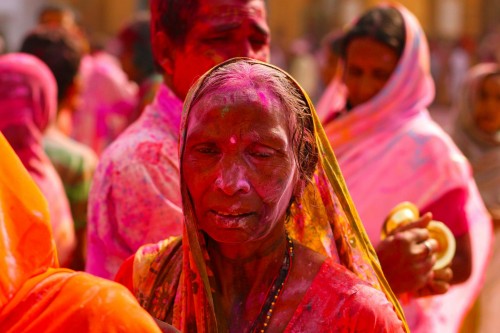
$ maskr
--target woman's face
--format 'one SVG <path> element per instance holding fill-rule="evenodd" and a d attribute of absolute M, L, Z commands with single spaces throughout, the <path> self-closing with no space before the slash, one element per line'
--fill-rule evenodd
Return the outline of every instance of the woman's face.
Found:
<path fill-rule="evenodd" d="M 214 240 L 225 243 L 237 243 L 261 239 L 283 224 L 286 212 L 299 177 L 294 157 L 287 116 L 280 102 L 268 91 L 245 87 L 235 88 L 229 91 L 203 97 L 192 109 L 189 116 L 182 164 L 183 178 L 191 197 L 199 226 Z"/>
<path fill-rule="evenodd" d="M 493 133 L 500 130 L 500 73 L 486 78 L 480 85 L 477 96 L 474 113 L 474 118 L 477 125 L 480 129 L 488 133 Z"/>
<path fill-rule="evenodd" d="M 377 95 L 386 84 L 397 65 L 399 59 L 395 50 L 388 46 L 369 37 L 360 37 L 352 40 L 348 45 L 346 52 L 346 65 L 344 75 L 344 79 L 348 92 L 348 100 L 353 108 L 368 101 Z"/>

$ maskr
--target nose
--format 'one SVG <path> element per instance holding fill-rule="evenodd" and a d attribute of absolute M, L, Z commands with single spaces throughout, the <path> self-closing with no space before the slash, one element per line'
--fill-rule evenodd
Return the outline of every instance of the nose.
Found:
<path fill-rule="evenodd" d="M 369 100 L 375 96 L 377 92 L 377 86 L 376 82 L 372 78 L 365 76 L 361 81 L 358 87 L 358 99 L 363 103 Z"/>
<path fill-rule="evenodd" d="M 250 188 L 250 184 L 247 178 L 245 167 L 232 161 L 226 161 L 220 163 L 224 165 L 220 170 L 219 176 L 216 178 L 215 183 L 216 188 L 220 190 L 227 195 L 232 196 L 238 194 L 245 194 L 249 192 Z"/>

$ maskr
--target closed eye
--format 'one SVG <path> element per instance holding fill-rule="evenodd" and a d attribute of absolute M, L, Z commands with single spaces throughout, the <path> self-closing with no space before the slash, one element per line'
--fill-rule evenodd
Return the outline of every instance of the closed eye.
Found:
<path fill-rule="evenodd" d="M 273 156 L 274 155 L 270 153 L 260 152 L 253 152 L 249 154 L 251 155 L 251 156 L 264 159 L 269 158 Z"/>
<path fill-rule="evenodd" d="M 276 155 L 277 151 L 271 147 L 263 146 L 254 147 L 249 150 L 249 155 L 255 158 L 262 159 L 267 159 L 272 157 Z"/>
<path fill-rule="evenodd" d="M 193 150 L 197 153 L 203 154 L 206 155 L 215 155 L 220 153 L 220 151 L 216 146 L 210 145 L 204 145 L 206 144 L 195 146 Z"/>

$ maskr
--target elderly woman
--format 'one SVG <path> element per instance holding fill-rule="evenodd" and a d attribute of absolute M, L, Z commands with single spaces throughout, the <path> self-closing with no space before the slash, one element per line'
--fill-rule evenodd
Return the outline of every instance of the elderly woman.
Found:
<path fill-rule="evenodd" d="M 14 149 L 26 168 L 41 190 L 49 204 L 52 228 L 61 265 L 66 267 L 70 264 L 76 244 L 73 222 L 69 205 L 62 183 L 55 169 L 44 152 L 42 144 L 42 134 L 49 124 L 54 121 L 57 105 L 57 89 L 56 82 L 50 70 L 44 63 L 33 56 L 27 54 L 18 53 L 0 56 L 0 130 Z"/>
<path fill-rule="evenodd" d="M 169 239 L 154 245 L 144 246 L 122 266 L 117 278 L 134 292 L 143 306 L 157 319 L 165 321 L 186 332 L 264 332 L 384 331 L 401 332 L 404 327 L 386 296 L 373 286 L 383 289 L 390 300 L 394 299 L 379 271 L 379 267 L 346 191 L 335 161 L 306 95 L 287 74 L 276 68 L 255 60 L 234 59 L 217 66 L 200 79 L 190 92 L 185 103 L 180 148 L 181 182 L 185 220 L 183 239 Z"/>
<path fill-rule="evenodd" d="M 401 5 L 380 5 L 362 15 L 345 34 L 342 48 L 344 67 L 343 79 L 332 82 L 329 90 L 344 92 L 339 86 L 344 86 L 346 94 L 327 94 L 329 100 L 320 102 L 321 114 L 330 143 L 335 150 L 349 189 L 368 234 L 377 251 L 385 276 L 396 294 L 401 296 L 406 317 L 412 332 L 457 332 L 463 317 L 480 288 L 491 242 L 491 227 L 488 215 L 479 196 L 467 161 L 443 130 L 432 121 L 426 108 L 434 98 L 434 87 L 429 68 L 429 53 L 425 36 L 416 18 Z M 433 270 L 436 257 L 437 243 L 431 239 L 426 227 L 432 216 L 426 215 L 420 221 L 410 224 L 381 240 L 381 232 L 385 217 L 392 208 L 402 201 L 411 201 L 423 212 L 432 212 L 433 218 L 446 224 L 456 239 L 457 248 L 451 266 L 438 270 Z M 421 297 L 444 293 L 440 296 Z"/>
<path fill-rule="evenodd" d="M 454 129 L 453 138 L 459 147 L 471 163 L 478 188 L 488 210 L 493 217 L 495 229 L 495 239 L 492 258 L 486 274 L 485 283 L 479 299 L 479 308 L 481 313 L 478 323 L 477 332 L 489 333 L 498 331 L 500 319 L 496 317 L 496 311 L 500 306 L 498 296 L 500 292 L 500 192 L 500 75 L 500 66 L 495 63 L 482 63 L 470 69 L 464 81 L 462 92 L 458 100 L 457 107 L 459 113 Z"/>

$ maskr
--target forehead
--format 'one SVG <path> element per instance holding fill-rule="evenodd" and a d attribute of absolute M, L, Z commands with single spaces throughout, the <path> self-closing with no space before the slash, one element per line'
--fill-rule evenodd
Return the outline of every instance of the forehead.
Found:
<path fill-rule="evenodd" d="M 189 116 L 189 127 L 201 122 L 203 126 L 209 126 L 217 122 L 226 121 L 237 123 L 247 121 L 251 121 L 253 125 L 258 126 L 262 121 L 260 120 L 268 121 L 270 117 L 280 122 L 288 122 L 288 116 L 280 100 L 267 88 L 261 89 L 235 85 L 231 87 L 220 89 L 215 92 L 203 95 L 191 109 Z"/>
<path fill-rule="evenodd" d="M 224 106 L 231 106 L 236 104 L 247 103 L 258 104 L 264 109 L 269 110 L 281 106 L 281 102 L 270 88 L 266 87 L 252 87 L 246 83 L 241 84 L 235 83 L 230 86 L 221 88 L 214 92 L 205 95 L 201 97 L 197 104 L 202 104 L 206 107 L 210 107 L 214 108 Z"/>
<path fill-rule="evenodd" d="M 355 59 L 358 60 L 362 60 L 366 61 L 375 59 L 377 62 L 384 63 L 390 62 L 391 63 L 398 60 L 397 52 L 389 46 L 385 44 L 370 37 L 360 37 L 352 40 L 347 47 L 347 61 Z"/>
<path fill-rule="evenodd" d="M 193 18 L 193 24 L 199 23 L 222 24 L 237 22 L 239 22 L 244 19 L 249 18 L 257 20 L 265 20 L 266 14 L 264 2 L 261 0 L 199 0 L 199 7 L 197 13 Z"/>

